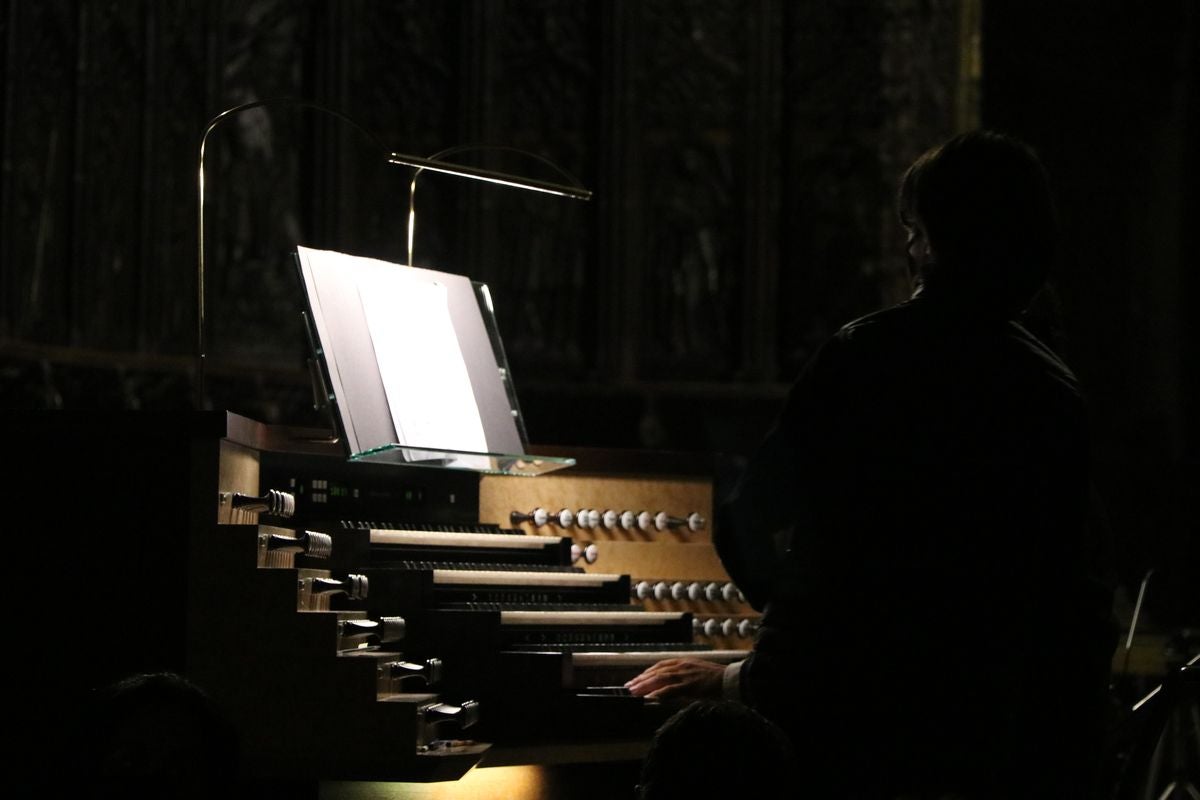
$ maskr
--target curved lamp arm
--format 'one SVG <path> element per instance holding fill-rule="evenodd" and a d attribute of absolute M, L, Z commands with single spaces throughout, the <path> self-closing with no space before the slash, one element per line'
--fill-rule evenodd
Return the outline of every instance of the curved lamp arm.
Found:
<path fill-rule="evenodd" d="M 577 179 L 565 170 L 551 161 L 535 153 L 509 146 L 475 145 L 459 145 L 438 152 L 426 158 L 397 153 L 390 153 L 387 159 L 389 163 L 417 168 L 411 182 L 407 237 L 408 266 L 413 267 L 413 249 L 415 226 L 415 195 L 417 180 L 423 169 L 507 186 L 580 200 L 591 200 L 592 192 L 582 187 Z M 537 160 L 557 171 L 570 181 L 571 185 L 548 182 L 464 165 L 449 163 L 439 160 L 449 155 L 472 150 L 498 150 L 520 154 Z"/>
<path fill-rule="evenodd" d="M 367 136 L 384 153 L 388 152 L 379 139 L 367 129 L 344 114 L 340 112 L 310 101 L 290 98 L 275 98 L 244 103 L 221 112 L 209 121 L 200 141 L 198 164 L 198 250 L 197 273 L 197 343 L 196 378 L 197 384 L 195 402 L 197 409 L 203 409 L 205 400 L 206 319 L 205 310 L 205 240 L 206 236 L 205 221 L 205 156 L 207 137 L 226 119 L 247 110 L 272 105 L 286 105 L 314 110 L 331 115 L 349 124 Z"/>
<path fill-rule="evenodd" d="M 412 266 L 413 233 L 415 225 L 414 199 L 417 175 L 424 169 L 476 180 L 588 201 L 593 193 L 581 187 L 575 178 L 552 162 L 536 154 L 510 147 L 497 146 L 467 145 L 452 147 L 426 158 L 388 151 L 373 133 L 341 112 L 310 101 L 288 98 L 280 98 L 249 102 L 227 109 L 210 120 L 200 141 L 198 165 L 198 192 L 197 331 L 197 375 L 196 408 L 204 408 L 206 343 L 205 291 L 205 154 L 207 138 L 224 120 L 243 111 L 270 105 L 288 105 L 320 111 L 349 124 L 367 136 L 385 153 L 387 163 L 418 168 L 411 183 L 408 228 L 408 266 Z M 494 149 L 515 152 L 534 158 L 550 166 L 574 184 L 566 185 L 516 176 L 500 172 L 440 161 L 443 156 L 470 149 Z"/>

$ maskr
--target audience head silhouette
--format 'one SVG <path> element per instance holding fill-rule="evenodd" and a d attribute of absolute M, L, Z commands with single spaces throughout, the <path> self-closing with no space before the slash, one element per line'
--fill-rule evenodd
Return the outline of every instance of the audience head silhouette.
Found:
<path fill-rule="evenodd" d="M 84 778 L 93 797 L 140 797 L 183 798 L 233 795 L 237 785 L 239 754 L 235 732 L 206 693 L 185 678 L 172 672 L 134 675 L 97 691 L 85 717 L 83 729 Z"/>

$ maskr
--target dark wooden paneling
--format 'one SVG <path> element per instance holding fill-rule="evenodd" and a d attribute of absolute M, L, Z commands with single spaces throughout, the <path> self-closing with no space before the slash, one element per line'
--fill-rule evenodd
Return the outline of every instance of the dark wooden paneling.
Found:
<path fill-rule="evenodd" d="M 201 0 L 156 0 L 146 4 L 144 76 L 144 104 L 141 128 L 142 149 L 141 290 L 139 349 L 165 353 L 190 353 L 196 345 L 195 327 L 197 239 L 197 166 L 199 139 L 209 114 L 206 38 L 214 23 L 214 4 Z"/>
<path fill-rule="evenodd" d="M 147 105 L 144 94 L 146 10 L 142 3 L 82 2 L 79 9 L 78 88 L 73 139 L 75 154 L 71 248 L 69 266 L 72 315 L 70 342 L 118 350 L 135 350 L 139 337 L 138 325 L 143 301 L 140 284 L 142 219 L 144 198 L 142 173 L 145 163 L 143 127 Z"/>
<path fill-rule="evenodd" d="M 276 413 L 280 397 L 250 398 L 255 381 L 253 369 L 293 369 L 297 380 L 302 380 L 305 342 L 298 315 L 302 298 L 290 253 L 297 243 L 308 243 L 311 223 L 320 198 L 307 191 L 314 166 L 314 139 L 331 123 L 318 113 L 296 105 L 278 103 L 230 116 L 209 136 L 206 168 L 210 201 L 207 208 L 206 297 L 210 357 L 213 361 L 232 360 L 247 364 L 247 380 L 228 394 L 213 384 L 209 403 L 260 418 Z M 267 0 L 227 5 L 208 47 L 217 67 L 213 112 L 252 101 L 310 97 L 315 14 L 320 4 Z"/>
<path fill-rule="evenodd" d="M 633 242 L 641 281 L 627 288 L 642 295 L 642 308 L 637 327 L 629 333 L 639 342 L 638 376 L 646 380 L 728 378 L 738 365 L 745 225 L 742 211 L 746 191 L 744 120 L 748 110 L 749 15 L 742 2 L 638 3 L 636 21 L 648 45 L 639 52 L 629 93 L 639 107 L 638 144 L 642 150 L 640 183 L 648 224 L 643 239 Z"/>
<path fill-rule="evenodd" d="M 484 237 L 475 254 L 476 277 L 490 284 L 507 352 L 515 374 L 569 380 L 589 377 L 597 366 L 595 330 L 607 309 L 597 301 L 598 266 L 595 244 L 595 204 L 506 189 L 486 188 L 480 194 Z M 552 0 L 510 2 L 501 7 L 490 32 L 492 59 L 486 75 L 487 141 L 520 149 L 529 155 L 500 150 L 481 151 L 482 162 L 496 169 L 567 184 L 579 181 L 593 187 L 597 154 L 604 145 L 598 123 L 595 98 L 598 92 L 599 4 Z M 548 159 L 558 170 L 539 160 Z"/>
<path fill-rule="evenodd" d="M 9 13 L 10 29 L 5 85 L 6 96 L 5 195 L 6 204 L 2 232 L 4 329 L 13 337 L 34 341 L 67 344 L 74 316 L 70 272 L 75 156 L 79 3 L 65 1 L 41 3 L 14 3 Z"/>
<path fill-rule="evenodd" d="M 883 113 L 880 55 L 883 20 L 880 0 L 857 0 L 840 4 L 788 4 L 785 9 L 784 172 L 789 181 L 783 200 L 784 232 L 778 296 L 781 374 L 792 377 L 817 345 L 843 323 L 878 306 L 872 275 L 880 254 L 877 220 L 888 198 L 878 156 Z"/>
<path fill-rule="evenodd" d="M 359 0 L 341 4 L 340 39 L 329 43 L 342 78 L 330 82 L 322 101 L 344 110 L 377 136 L 386 149 L 427 157 L 455 142 L 460 99 L 460 39 L 457 19 L 463 4 L 457 1 L 432 4 L 411 0 L 383 3 Z M 343 129 L 341 133 L 335 194 L 330 199 L 328 216 L 337 219 L 337 231 L 328 238 L 328 247 L 403 263 L 407 261 L 406 228 L 412 170 L 380 163 L 365 137 Z M 414 256 L 416 264 L 447 265 L 458 258 L 455 208 L 448 198 L 446 183 L 455 180 L 426 173 L 419 181 L 416 194 L 417 216 Z"/>
<path fill-rule="evenodd" d="M 171 383 L 187 383 L 196 345 L 196 165 L 203 126 L 220 111 L 251 101 L 278 101 L 226 118 L 208 139 L 206 228 L 207 402 L 260 418 L 310 423 L 298 313 L 302 300 L 288 253 L 296 243 L 404 262 L 411 170 L 382 163 L 383 149 L 427 156 L 454 147 L 453 159 L 554 180 L 561 177 L 531 154 L 553 161 L 597 193 L 590 204 L 556 199 L 425 173 L 419 178 L 414 262 L 488 281 L 518 387 L 533 405 L 567 389 L 618 391 L 641 409 L 619 436 L 648 444 L 676 434 L 665 419 L 718 386 L 773 399 L 820 337 L 896 292 L 898 273 L 890 214 L 895 171 L 956 118 L 958 4 L 949 0 L 862 0 L 833 4 L 758 0 L 680 1 L 468 0 L 379 3 L 367 0 L 62 2 L 6 5 L 3 202 L 3 334 L 26 345 L 68 344 L 88 351 L 83 361 L 149 353 L 174 357 Z M 48 366 L 47 390 L 10 396 L 76 396 L 62 366 Z M 348 116 L 357 126 L 284 99 L 309 99 Z M 142 403 L 133 389 L 95 395 Z M 156 399 L 180 395 L 150 379 Z"/>

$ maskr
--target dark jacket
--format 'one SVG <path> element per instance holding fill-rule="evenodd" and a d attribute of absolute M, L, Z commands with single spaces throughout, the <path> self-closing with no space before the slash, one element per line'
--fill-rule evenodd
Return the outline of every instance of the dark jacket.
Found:
<path fill-rule="evenodd" d="M 1020 792 L 1031 797 L 1030 770 L 1056 770 L 1050 781 L 1074 782 L 1096 753 L 1112 646 L 1111 595 L 1089 520 L 1089 450 L 1085 408 L 1075 377 L 1059 357 L 1015 321 L 979 314 L 924 296 L 849 323 L 821 347 L 799 375 L 777 425 L 752 459 L 734 495 L 719 510 L 714 542 L 731 575 L 751 603 L 764 612 L 763 628 L 741 677 L 746 700 L 787 729 L 813 760 L 812 778 L 831 796 L 888 796 L 914 790 Z M 838 794 L 852 784 L 861 794 Z"/>

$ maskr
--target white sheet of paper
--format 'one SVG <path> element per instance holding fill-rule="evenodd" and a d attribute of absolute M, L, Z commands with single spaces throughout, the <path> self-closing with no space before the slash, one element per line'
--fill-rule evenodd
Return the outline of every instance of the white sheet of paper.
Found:
<path fill-rule="evenodd" d="M 359 283 L 359 293 L 393 421 L 402 444 L 418 447 L 483 452 L 487 450 L 486 436 L 464 359 L 450 316 L 446 288 L 440 284 L 399 270 L 377 273 Z"/>

